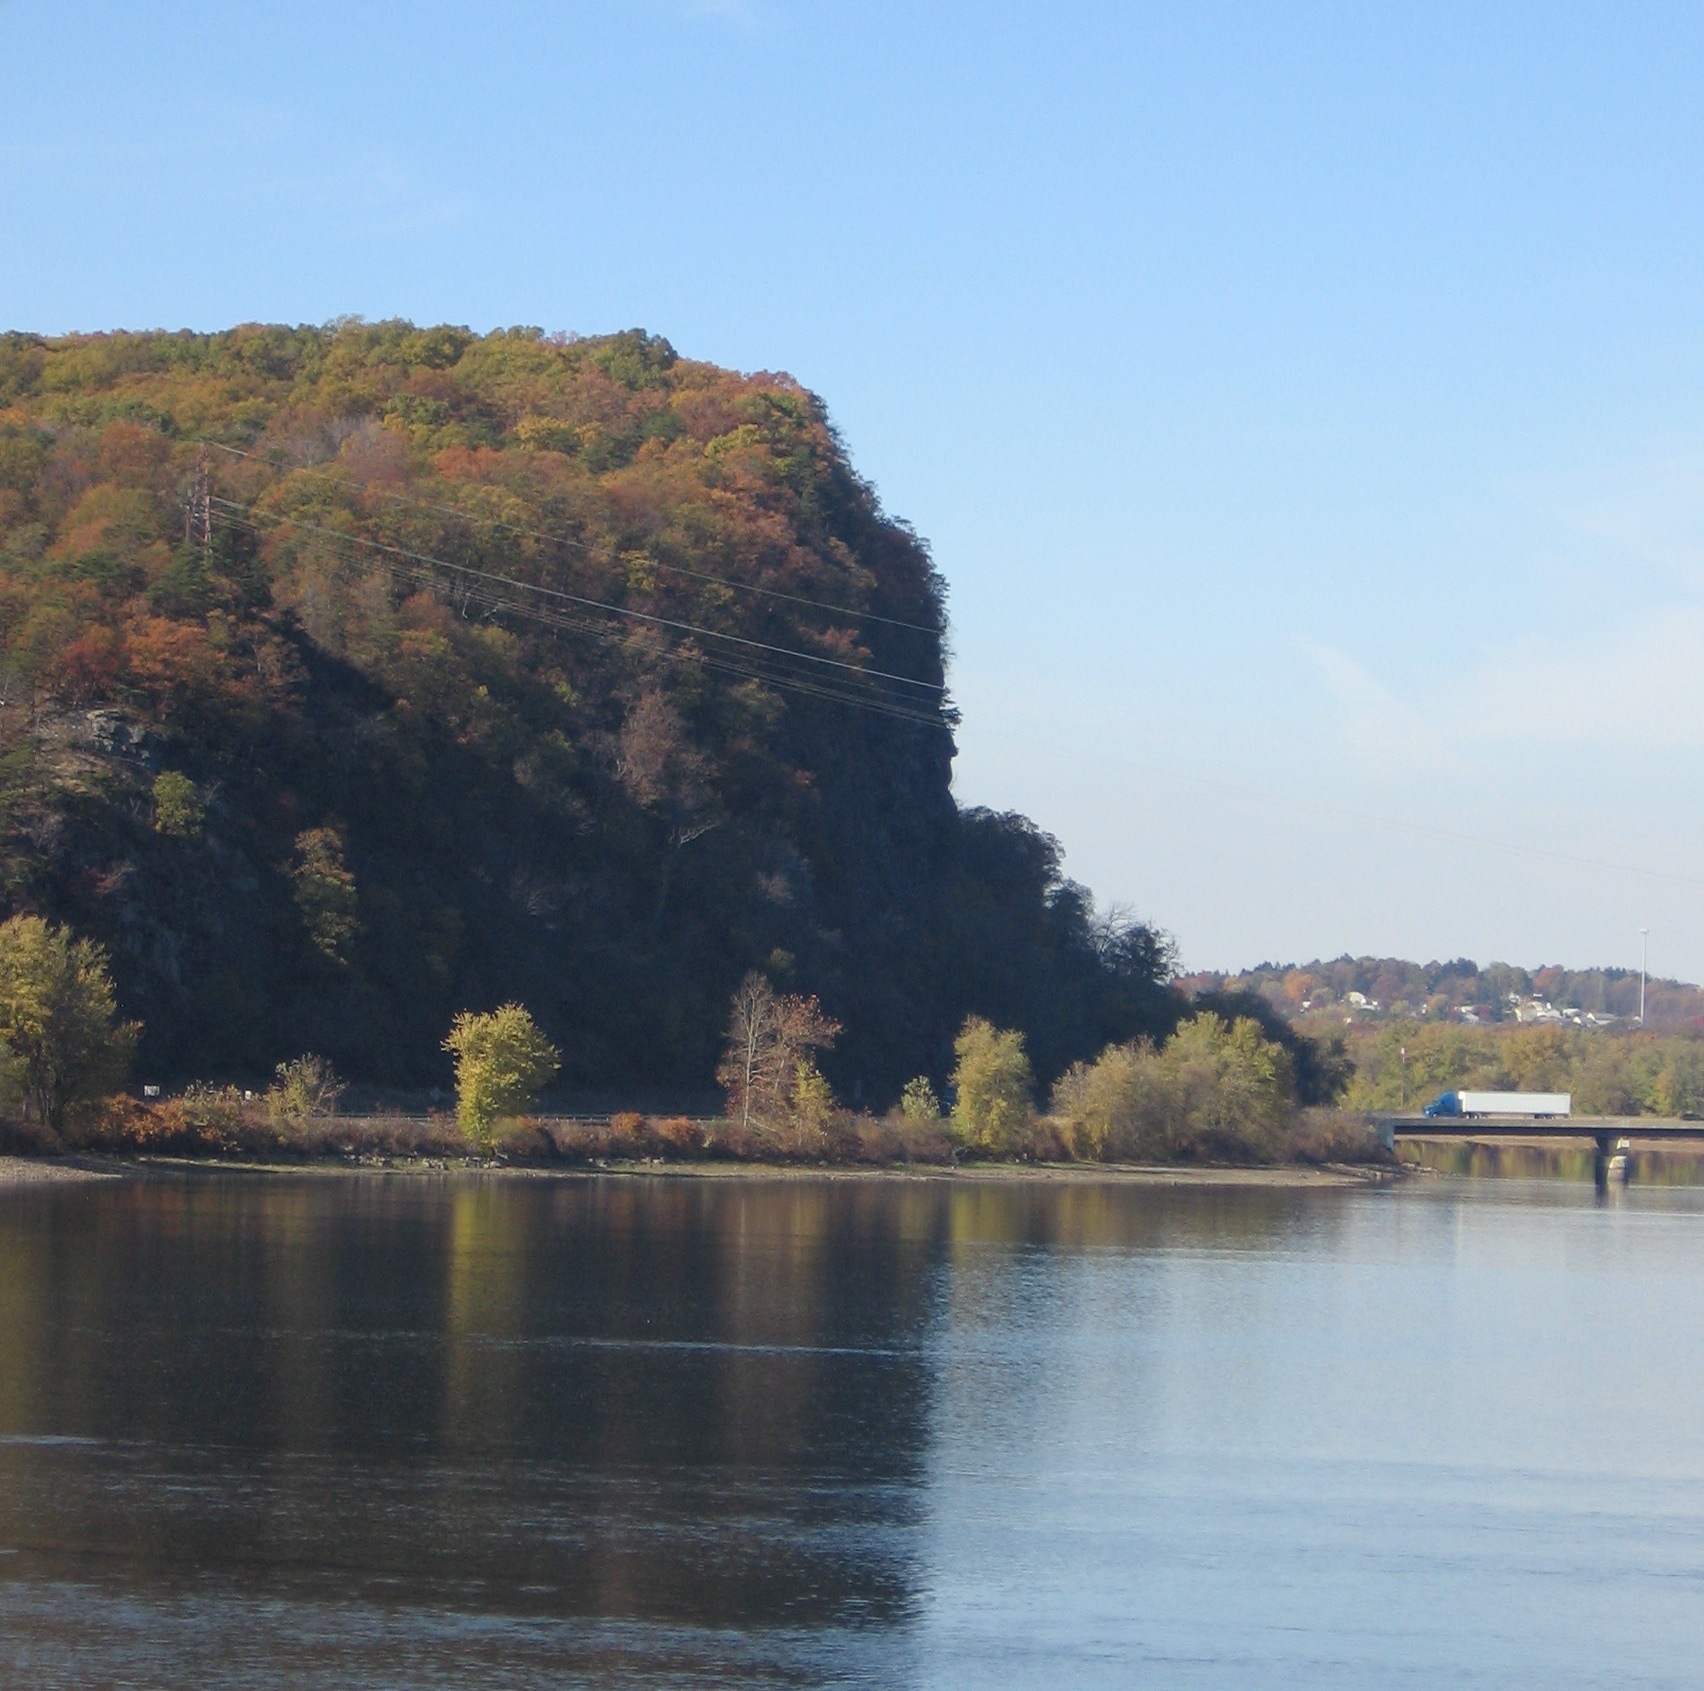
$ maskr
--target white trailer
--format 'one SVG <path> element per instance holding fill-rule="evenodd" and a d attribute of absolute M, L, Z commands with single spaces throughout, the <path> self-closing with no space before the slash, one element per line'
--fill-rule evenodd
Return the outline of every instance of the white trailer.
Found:
<path fill-rule="evenodd" d="M 1565 1118 L 1571 1116 L 1571 1093 L 1461 1091 L 1445 1093 L 1424 1107 L 1424 1115 L 1435 1117 L 1516 1116 L 1526 1118 Z"/>

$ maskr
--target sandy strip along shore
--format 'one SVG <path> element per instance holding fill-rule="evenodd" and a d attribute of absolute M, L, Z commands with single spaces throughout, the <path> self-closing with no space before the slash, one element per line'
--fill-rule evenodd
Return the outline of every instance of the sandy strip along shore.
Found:
<path fill-rule="evenodd" d="M 25 1185 L 36 1185 L 60 1182 L 79 1182 L 120 1178 L 116 1172 L 98 1170 L 60 1162 L 0 1155 L 0 1189 Z"/>

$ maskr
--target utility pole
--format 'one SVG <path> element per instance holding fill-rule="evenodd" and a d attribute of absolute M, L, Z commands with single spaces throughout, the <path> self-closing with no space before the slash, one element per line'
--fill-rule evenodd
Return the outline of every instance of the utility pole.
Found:
<path fill-rule="evenodd" d="M 1639 1025 L 1643 1030 L 1646 1020 L 1646 989 L 1648 954 L 1648 927 L 1641 927 L 1640 931 L 1642 944 L 1641 955 L 1639 1014 Z"/>

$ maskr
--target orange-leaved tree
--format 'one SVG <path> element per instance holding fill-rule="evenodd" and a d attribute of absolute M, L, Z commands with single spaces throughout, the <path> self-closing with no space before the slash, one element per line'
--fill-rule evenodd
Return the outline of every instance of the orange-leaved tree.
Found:
<path fill-rule="evenodd" d="M 777 1133 L 791 1126 L 802 1145 L 806 1128 L 819 1125 L 831 1102 L 815 1060 L 815 1053 L 833 1046 L 841 1025 L 824 1015 L 816 997 L 776 993 L 768 979 L 755 971 L 747 974 L 734 996 L 730 1012 L 727 1047 L 716 1077 L 726 1093 L 729 1119 L 747 1130 Z"/>

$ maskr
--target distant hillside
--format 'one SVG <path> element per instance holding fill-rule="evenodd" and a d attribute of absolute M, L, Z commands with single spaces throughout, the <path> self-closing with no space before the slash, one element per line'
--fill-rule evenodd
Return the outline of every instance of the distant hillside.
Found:
<path fill-rule="evenodd" d="M 1267 964 L 1235 974 L 1205 972 L 1181 978 L 1177 985 L 1190 996 L 1228 991 L 1251 991 L 1299 1026 L 1410 1017 L 1481 1022 L 1576 1022 L 1584 1026 L 1610 1027 L 1635 1022 L 1639 1009 L 1639 971 L 1622 969 L 1567 970 L 1557 965 L 1528 970 L 1499 962 L 1481 967 L 1468 959 L 1420 964 L 1396 958 L 1345 957 L 1296 965 Z M 1646 1026 L 1668 1032 L 1704 1024 L 1704 988 L 1677 981 L 1652 979 L 1646 985 Z"/>
<path fill-rule="evenodd" d="M 752 966 L 821 1000 L 846 1029 L 828 1067 L 847 1097 L 883 1104 L 917 1071 L 943 1076 L 953 1034 L 968 1010 L 1027 1031 L 1043 1079 L 1113 1038 L 1170 1025 L 1166 945 L 1146 927 L 1097 919 L 1085 891 L 1061 880 L 1057 845 L 1023 817 L 957 810 L 949 790 L 954 717 L 944 689 L 944 596 L 924 545 L 857 478 L 818 401 L 785 376 L 742 376 L 677 357 L 666 341 L 637 332 L 596 339 L 349 322 L 324 328 L 244 327 L 225 333 L 0 338 L 0 905 L 64 919 L 111 948 L 125 1011 L 145 1022 L 143 1065 L 153 1079 L 253 1072 L 311 1048 L 359 1078 L 421 1084 L 448 1074 L 439 1043 L 454 1011 L 521 997 L 564 1049 L 569 1084 L 708 1083 L 734 983 Z"/>

